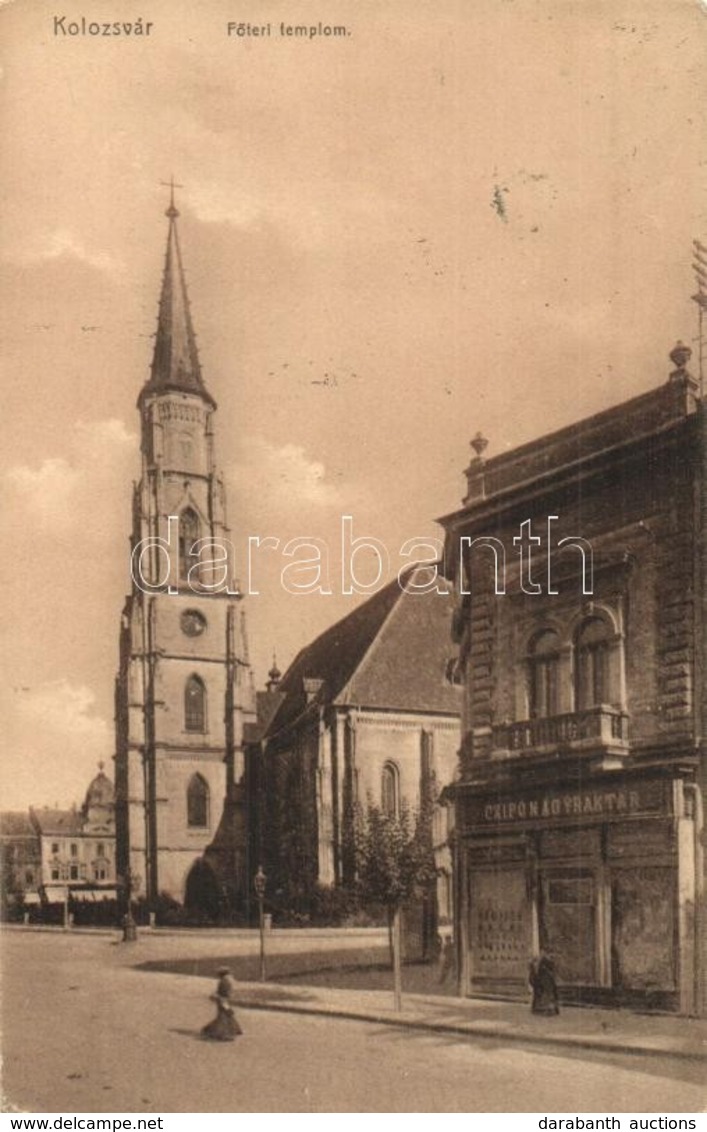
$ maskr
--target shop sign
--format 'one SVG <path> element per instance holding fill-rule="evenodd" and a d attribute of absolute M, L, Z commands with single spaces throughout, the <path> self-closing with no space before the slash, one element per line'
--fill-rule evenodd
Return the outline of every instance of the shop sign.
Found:
<path fill-rule="evenodd" d="M 521 797 L 474 798 L 468 802 L 467 819 L 470 825 L 514 824 L 576 818 L 609 820 L 635 814 L 663 812 L 668 813 L 661 782 L 653 782 L 632 787 L 598 788 L 587 790 L 571 790 Z"/>

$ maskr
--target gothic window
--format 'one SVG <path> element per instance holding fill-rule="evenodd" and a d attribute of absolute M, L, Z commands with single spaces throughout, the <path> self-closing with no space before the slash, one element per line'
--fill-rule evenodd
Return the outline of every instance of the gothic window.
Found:
<path fill-rule="evenodd" d="M 187 818 L 189 827 L 208 827 L 209 795 L 209 788 L 204 778 L 200 774 L 196 774 L 190 779 L 187 790 Z"/>
<path fill-rule="evenodd" d="M 387 762 L 383 767 L 381 779 L 381 806 L 384 813 L 390 816 L 396 816 L 399 811 L 399 776 L 397 767 L 393 763 Z"/>
<path fill-rule="evenodd" d="M 544 718 L 557 715 L 559 711 L 560 659 L 559 636 L 554 630 L 546 629 L 537 634 L 531 643 L 529 662 L 529 674 L 530 712 L 531 718 Z"/>
<path fill-rule="evenodd" d="M 202 680 L 196 675 L 191 675 L 187 681 L 184 694 L 184 708 L 185 730 L 193 732 L 204 732 L 206 728 L 206 691 Z"/>
<path fill-rule="evenodd" d="M 186 508 L 181 514 L 179 520 L 179 571 L 181 579 L 187 580 L 191 569 L 198 565 L 198 555 L 193 548 L 200 536 L 200 528 L 198 516 L 192 508 Z M 195 570 L 191 580 L 196 580 L 199 570 Z"/>
<path fill-rule="evenodd" d="M 584 620 L 579 627 L 575 636 L 575 709 L 581 711 L 605 703 L 614 703 L 617 697 L 612 686 L 612 654 L 615 650 L 615 636 L 611 627 L 603 617 L 592 616 Z"/>
<path fill-rule="evenodd" d="M 193 448 L 192 435 L 188 432 L 183 432 L 179 434 L 179 454 L 181 462 L 187 464 L 191 459 Z"/>

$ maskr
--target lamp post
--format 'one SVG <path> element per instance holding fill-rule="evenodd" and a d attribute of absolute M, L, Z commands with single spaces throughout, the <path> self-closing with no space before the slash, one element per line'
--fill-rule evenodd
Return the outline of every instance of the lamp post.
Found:
<path fill-rule="evenodd" d="M 132 894 L 133 888 L 139 886 L 139 879 L 136 873 L 129 867 L 126 871 L 123 878 L 123 885 L 125 896 L 126 906 L 126 913 L 122 921 L 123 931 L 123 942 L 135 942 L 137 939 L 137 926 L 132 914 Z"/>
<path fill-rule="evenodd" d="M 264 922 L 264 898 L 267 878 L 260 864 L 254 879 L 254 887 L 258 901 L 259 915 L 260 947 L 260 981 L 265 982 L 265 945 Z"/>

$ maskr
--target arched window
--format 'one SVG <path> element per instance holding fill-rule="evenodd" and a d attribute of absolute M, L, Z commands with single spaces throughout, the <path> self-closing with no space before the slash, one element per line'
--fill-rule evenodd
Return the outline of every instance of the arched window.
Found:
<path fill-rule="evenodd" d="M 186 508 L 181 514 L 179 520 L 179 571 L 180 579 L 187 580 L 191 569 L 198 564 L 199 559 L 198 554 L 193 549 L 195 543 L 200 539 L 200 526 L 198 516 L 192 508 Z M 194 570 L 191 580 L 197 580 L 198 570 Z"/>
<path fill-rule="evenodd" d="M 615 649 L 615 635 L 611 627 L 604 618 L 593 616 L 581 622 L 575 636 L 575 710 L 582 711 L 604 703 L 609 704 L 618 699 L 614 692 L 612 674 L 612 654 Z"/>
<path fill-rule="evenodd" d="M 187 790 L 187 821 L 189 827 L 207 827 L 209 823 L 209 787 L 202 775 L 194 774 L 189 782 Z"/>
<path fill-rule="evenodd" d="M 559 711 L 560 657 L 559 636 L 554 630 L 546 629 L 537 634 L 531 643 L 529 662 L 530 674 L 529 689 L 531 718 L 544 718 L 557 715 Z"/>
<path fill-rule="evenodd" d="M 399 811 L 399 776 L 397 767 L 392 763 L 388 762 L 383 767 L 381 779 L 381 806 L 384 813 L 391 816 L 396 816 Z"/>
<path fill-rule="evenodd" d="M 202 680 L 197 675 L 191 675 L 187 681 L 184 694 L 184 708 L 185 730 L 193 732 L 204 732 L 206 728 L 206 691 Z"/>

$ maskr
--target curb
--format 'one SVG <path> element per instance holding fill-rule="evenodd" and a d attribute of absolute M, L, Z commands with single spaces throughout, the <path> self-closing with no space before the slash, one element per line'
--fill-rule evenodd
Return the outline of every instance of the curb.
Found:
<path fill-rule="evenodd" d="M 242 1009 L 312 1015 L 352 1021 L 367 1022 L 405 1029 L 412 1029 L 436 1033 L 445 1033 L 497 1042 L 501 1040 L 519 1045 L 535 1044 L 556 1047 L 570 1047 L 600 1052 L 679 1059 L 696 1062 L 707 1061 L 707 1052 L 632 1044 L 590 1036 L 535 1034 L 516 1030 L 492 1029 L 471 1023 L 455 1023 L 402 1015 L 397 1017 L 387 1013 L 349 1010 L 342 1007 L 312 1006 L 299 1003 L 282 1003 L 255 1001 L 237 997 L 233 1004 Z"/>

